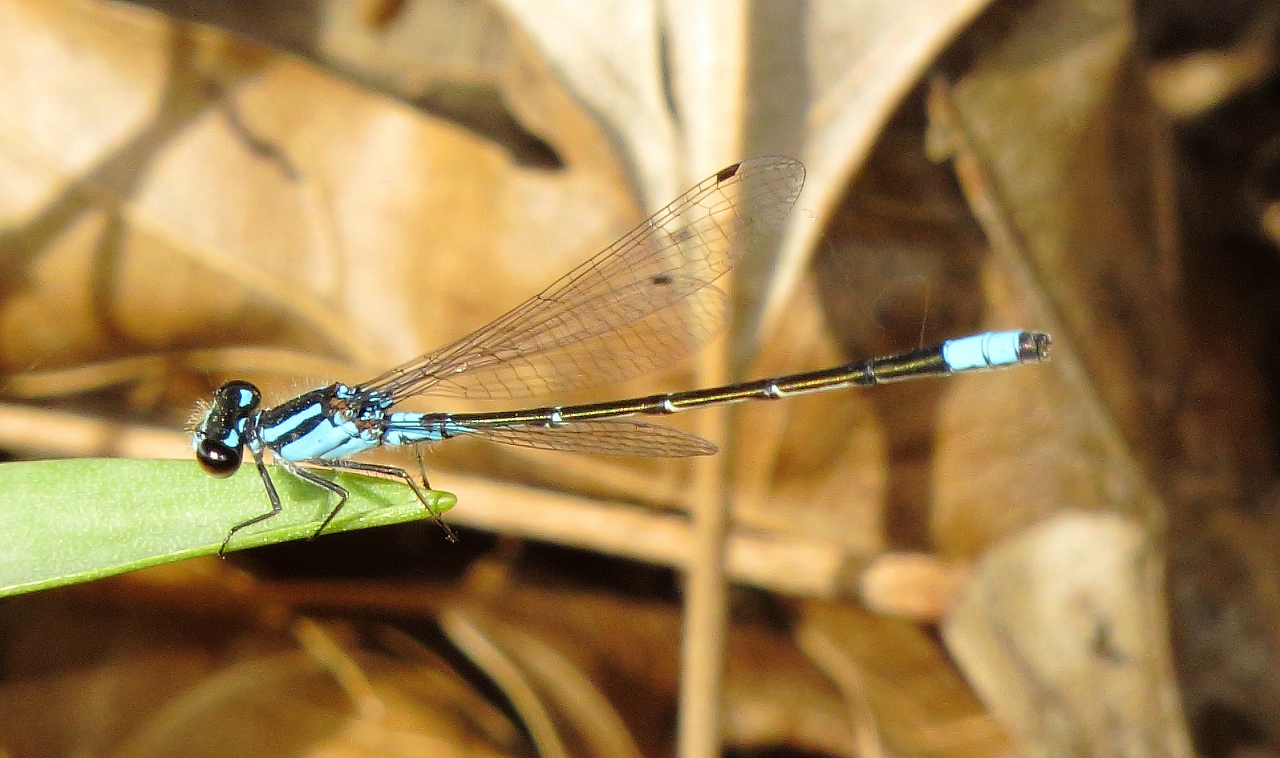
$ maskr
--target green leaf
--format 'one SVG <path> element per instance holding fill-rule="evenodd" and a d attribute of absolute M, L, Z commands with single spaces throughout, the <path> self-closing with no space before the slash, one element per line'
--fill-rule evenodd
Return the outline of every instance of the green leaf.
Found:
<path fill-rule="evenodd" d="M 256 467 L 247 464 L 233 477 L 218 480 L 205 474 L 193 460 L 74 459 L 0 464 L 0 529 L 4 533 L 0 557 L 0 596 L 80 582 L 196 556 L 216 554 L 231 528 L 271 509 Z M 283 504 L 283 513 L 239 532 L 227 550 L 236 550 L 312 536 L 337 499 L 325 491 L 272 466 L 271 472 Z M 344 473 L 330 478 L 350 491 L 350 497 L 325 534 L 402 522 L 431 516 L 406 485 L 392 481 Z M 457 499 L 448 492 L 428 491 L 427 496 L 438 513 L 453 506 Z"/>

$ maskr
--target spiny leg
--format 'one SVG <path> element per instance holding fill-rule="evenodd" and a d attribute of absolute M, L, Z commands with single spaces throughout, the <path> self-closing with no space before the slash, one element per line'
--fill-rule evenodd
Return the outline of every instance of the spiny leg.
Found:
<path fill-rule="evenodd" d="M 312 535 L 311 539 L 319 536 L 345 503 L 349 496 L 349 491 L 337 484 L 329 481 L 287 459 L 276 457 L 275 461 L 293 475 L 322 488 L 338 496 L 339 502 L 328 515 L 320 528 Z M 261 452 L 254 452 L 255 463 L 268 494 L 272 510 L 235 526 L 230 530 L 219 549 L 219 555 L 223 556 L 230 541 L 235 534 L 242 529 L 267 520 L 279 514 L 282 510 L 280 498 L 263 460 Z M 318 461 L 315 465 L 333 468 L 327 461 Z"/>
<path fill-rule="evenodd" d="M 416 458 L 423 487 L 429 490 L 431 489 L 425 469 L 425 465 L 422 454 L 422 445 L 418 444 L 412 446 Z"/>
<path fill-rule="evenodd" d="M 309 539 L 314 539 L 322 534 L 326 528 L 349 499 L 349 491 L 345 488 L 320 476 L 314 472 L 292 461 L 277 457 L 277 462 L 291 473 L 300 478 L 317 486 L 321 487 L 338 496 L 338 502 L 328 514 L 320 526 Z M 303 462 L 308 465 L 324 468 L 330 470 L 341 468 L 333 461 L 312 460 Z"/>
<path fill-rule="evenodd" d="M 406 483 L 445 533 L 447 539 L 451 542 L 457 542 L 458 538 L 454 532 L 443 520 L 441 514 L 429 502 L 423 490 L 407 471 L 398 467 L 347 460 L 326 460 L 315 464 L 336 469 L 342 469 L 379 475 L 400 480 Z M 336 508 L 334 512 L 321 528 L 321 532 L 336 513 Z M 423 474 L 423 484 L 429 488 Z"/>
<path fill-rule="evenodd" d="M 220 557 L 224 557 L 226 549 L 233 536 L 241 529 L 266 520 L 278 515 L 282 509 L 281 501 L 271 478 L 264 463 L 261 452 L 253 452 L 255 464 L 266 489 L 271 505 L 271 511 L 237 525 L 230 530 L 220 546 L 218 553 Z"/>
<path fill-rule="evenodd" d="M 421 484 L 427 490 L 431 489 L 427 476 L 422 451 L 423 445 L 420 444 L 412 446 L 419 469 Z M 437 523 L 445 533 L 448 541 L 457 543 L 459 540 L 456 534 L 443 520 L 441 514 L 429 508 L 430 509 Z"/>

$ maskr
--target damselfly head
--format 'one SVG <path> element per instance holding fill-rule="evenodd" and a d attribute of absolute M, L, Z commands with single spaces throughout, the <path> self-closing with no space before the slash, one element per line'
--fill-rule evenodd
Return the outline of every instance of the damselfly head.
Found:
<path fill-rule="evenodd" d="M 242 449 L 246 441 L 246 429 L 250 418 L 257 413 L 261 402 L 260 392 L 254 385 L 243 381 L 233 381 L 225 384 L 214 393 L 213 401 L 207 407 L 194 429 L 192 444 L 198 462 L 209 475 L 221 478 L 230 476 L 238 470 L 242 461 Z"/>

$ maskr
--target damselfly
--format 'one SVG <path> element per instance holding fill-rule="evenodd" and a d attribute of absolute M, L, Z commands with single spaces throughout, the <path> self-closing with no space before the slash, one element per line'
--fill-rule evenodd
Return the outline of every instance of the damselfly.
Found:
<path fill-rule="evenodd" d="M 613 455 L 670 457 L 715 454 L 717 446 L 691 433 L 627 417 L 668 414 L 708 405 L 794 396 L 819 391 L 1045 361 L 1050 337 L 1034 331 L 987 332 L 896 355 L 869 359 L 829 369 L 712 388 L 592 404 L 553 406 L 489 413 L 423 413 L 391 410 L 413 395 L 440 395 L 472 399 L 525 398 L 613 383 L 668 365 L 705 343 L 723 323 L 729 298 L 714 283 L 732 267 L 735 255 L 751 240 L 779 231 L 804 182 L 803 164 L 790 158 L 770 157 L 739 162 L 706 179 L 613 244 L 513 310 L 459 340 L 359 385 L 335 384 L 312 390 L 271 408 L 262 408 L 260 390 L 246 381 L 232 381 L 220 387 L 194 433 L 193 447 L 200 465 L 213 476 L 226 477 L 238 470 L 247 446 L 267 491 L 272 510 L 233 527 L 222 544 L 223 551 L 238 531 L 276 516 L 283 508 L 263 458 L 267 450 L 284 470 L 337 496 L 338 501 L 315 533 L 319 536 L 339 512 L 349 495 L 343 487 L 318 475 L 315 470 L 354 470 L 404 481 L 429 510 L 419 445 L 467 435 L 515 446 Z M 421 483 L 402 468 L 350 460 L 352 456 L 380 447 L 412 446 L 418 455 Z"/>

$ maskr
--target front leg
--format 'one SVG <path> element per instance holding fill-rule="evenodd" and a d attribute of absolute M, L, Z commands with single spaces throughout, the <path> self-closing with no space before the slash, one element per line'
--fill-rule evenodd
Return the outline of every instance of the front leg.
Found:
<path fill-rule="evenodd" d="M 256 467 L 265 486 L 271 505 L 271 511 L 265 514 L 259 515 L 232 528 L 225 537 L 218 551 L 219 557 L 224 557 L 229 543 L 233 536 L 239 531 L 244 528 L 271 518 L 279 514 L 282 509 L 280 498 L 263 460 L 261 451 L 251 451 L 254 457 Z"/>
<path fill-rule="evenodd" d="M 329 513 L 320 527 L 309 539 L 313 539 L 321 534 L 347 501 L 349 493 L 345 488 L 328 480 L 288 459 L 276 455 L 275 462 L 291 474 L 338 496 L 338 503 Z M 219 550 L 219 555 L 223 556 L 232 537 L 242 529 L 267 520 L 279 514 L 282 510 L 281 500 L 266 467 L 261 453 L 257 451 L 254 455 L 257 468 L 267 491 L 271 504 L 271 511 L 255 517 L 236 526 L 228 533 Z M 326 461 L 307 462 L 307 463 L 330 468 L 339 468 Z"/>

